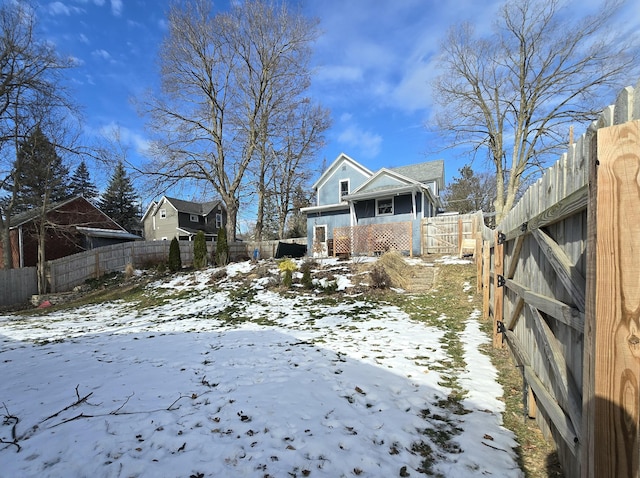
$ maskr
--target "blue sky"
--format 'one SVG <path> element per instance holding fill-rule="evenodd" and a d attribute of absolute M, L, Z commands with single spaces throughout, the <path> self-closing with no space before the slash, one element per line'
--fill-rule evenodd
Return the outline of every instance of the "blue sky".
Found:
<path fill-rule="evenodd" d="M 304 12 L 320 19 L 321 36 L 314 48 L 312 97 L 331 110 L 333 125 L 326 135 L 327 145 L 318 155 L 318 167 L 324 159 L 330 164 L 342 151 L 372 170 L 387 166 L 399 166 L 434 159 L 446 159 L 446 178 L 448 182 L 468 160 L 456 153 L 435 151 L 444 144 L 441 138 L 428 134 L 424 126 L 433 110 L 429 82 L 437 73 L 433 65 L 439 44 L 447 29 L 454 23 L 471 20 L 479 31 L 489 30 L 501 0 L 459 0 L 455 2 L 423 0 L 309 0 L 304 5 Z M 138 116 L 130 100 L 155 83 L 158 76 L 156 64 L 158 47 L 166 32 L 167 0 L 72 0 L 56 1 L 36 0 L 39 27 L 45 38 L 54 43 L 59 54 L 74 57 L 78 66 L 67 73 L 75 99 L 84 111 L 86 136 L 90 138 L 116 126 L 120 129 L 122 140 L 134 157 L 144 150 L 146 143 L 143 118 Z M 627 18 L 640 19 L 640 2 L 631 1 L 627 7 Z M 603 2 L 594 0 L 575 2 L 580 11 L 597 8 Z M 214 2 L 220 9 L 225 9 L 228 2 Z M 604 99 L 604 105 L 614 102 L 614 97 Z"/>

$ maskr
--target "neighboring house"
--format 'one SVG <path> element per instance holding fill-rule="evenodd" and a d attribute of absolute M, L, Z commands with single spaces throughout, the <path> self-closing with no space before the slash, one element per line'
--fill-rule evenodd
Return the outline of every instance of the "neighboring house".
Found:
<path fill-rule="evenodd" d="M 402 241 L 398 249 L 416 255 L 421 253 L 421 222 L 423 218 L 435 216 L 441 208 L 440 192 L 444 187 L 444 160 L 438 160 L 401 167 L 383 168 L 374 173 L 345 154 L 340 154 L 313 185 L 316 195 L 316 205 L 301 209 L 307 216 L 307 230 L 308 250 L 317 256 L 331 254 L 344 237 L 351 253 L 358 253 L 367 248 L 362 243 L 367 240 L 360 232 L 365 230 L 362 226 L 372 226 L 366 234 L 378 234 L 379 246 L 367 246 L 371 251 L 378 253 L 393 247 L 392 228 L 379 227 L 375 229 L 376 225 L 403 223 L 402 228 L 410 238 Z M 397 233 L 396 239 L 400 237 L 400 224 Z M 341 237 L 334 237 L 334 233 L 339 233 Z M 346 251 L 337 249 L 338 253 Z M 341 247 L 345 247 L 342 240 Z"/>
<path fill-rule="evenodd" d="M 141 239 L 141 237 L 131 234 L 83 197 L 78 196 L 48 206 L 46 215 L 47 229 L 46 227 L 45 254 L 46 260 L 52 260 L 99 247 Z M 10 232 L 12 255 L 12 268 L 33 266 L 37 265 L 38 251 L 37 225 L 40 218 L 40 210 L 36 209 L 27 211 L 12 217 L 10 223 Z M 4 266 L 2 251 L 3 246 L 0 242 L 0 267 Z"/>
<path fill-rule="evenodd" d="M 227 225 L 227 216 L 225 207 L 220 200 L 201 203 L 193 202 L 164 196 L 157 202 L 152 202 L 142 218 L 145 240 L 170 240 L 176 237 L 180 240 L 193 240 L 198 231 L 204 231 L 206 241 L 215 241 L 219 230 Z"/>

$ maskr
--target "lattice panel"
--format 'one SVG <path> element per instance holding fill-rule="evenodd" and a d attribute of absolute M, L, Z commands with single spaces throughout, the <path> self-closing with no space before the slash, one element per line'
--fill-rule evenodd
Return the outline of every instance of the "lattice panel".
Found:
<path fill-rule="evenodd" d="M 412 226 L 411 222 L 401 222 L 399 223 L 379 224 L 334 228 L 334 255 L 378 255 L 391 250 L 402 252 L 407 252 L 412 256 Z"/>

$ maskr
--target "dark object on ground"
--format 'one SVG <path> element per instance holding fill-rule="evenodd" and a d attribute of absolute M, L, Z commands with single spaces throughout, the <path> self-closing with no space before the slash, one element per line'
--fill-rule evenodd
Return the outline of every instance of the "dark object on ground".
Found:
<path fill-rule="evenodd" d="M 277 259 L 285 257 L 297 258 L 304 257 L 307 251 L 307 246 L 300 244 L 279 242 L 276 250 L 275 257 Z"/>

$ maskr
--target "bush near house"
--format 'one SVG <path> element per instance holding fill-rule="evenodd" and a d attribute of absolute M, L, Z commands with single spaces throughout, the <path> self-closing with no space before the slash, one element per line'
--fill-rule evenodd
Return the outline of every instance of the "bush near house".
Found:
<path fill-rule="evenodd" d="M 195 235 L 193 255 L 194 253 L 193 265 L 195 269 L 204 269 L 207 265 L 207 254 L 206 241 L 204 231 L 200 231 Z"/>
<path fill-rule="evenodd" d="M 181 269 L 182 267 L 179 244 L 178 240 L 175 236 L 170 243 L 169 256 L 168 266 L 171 271 L 175 272 Z"/>

